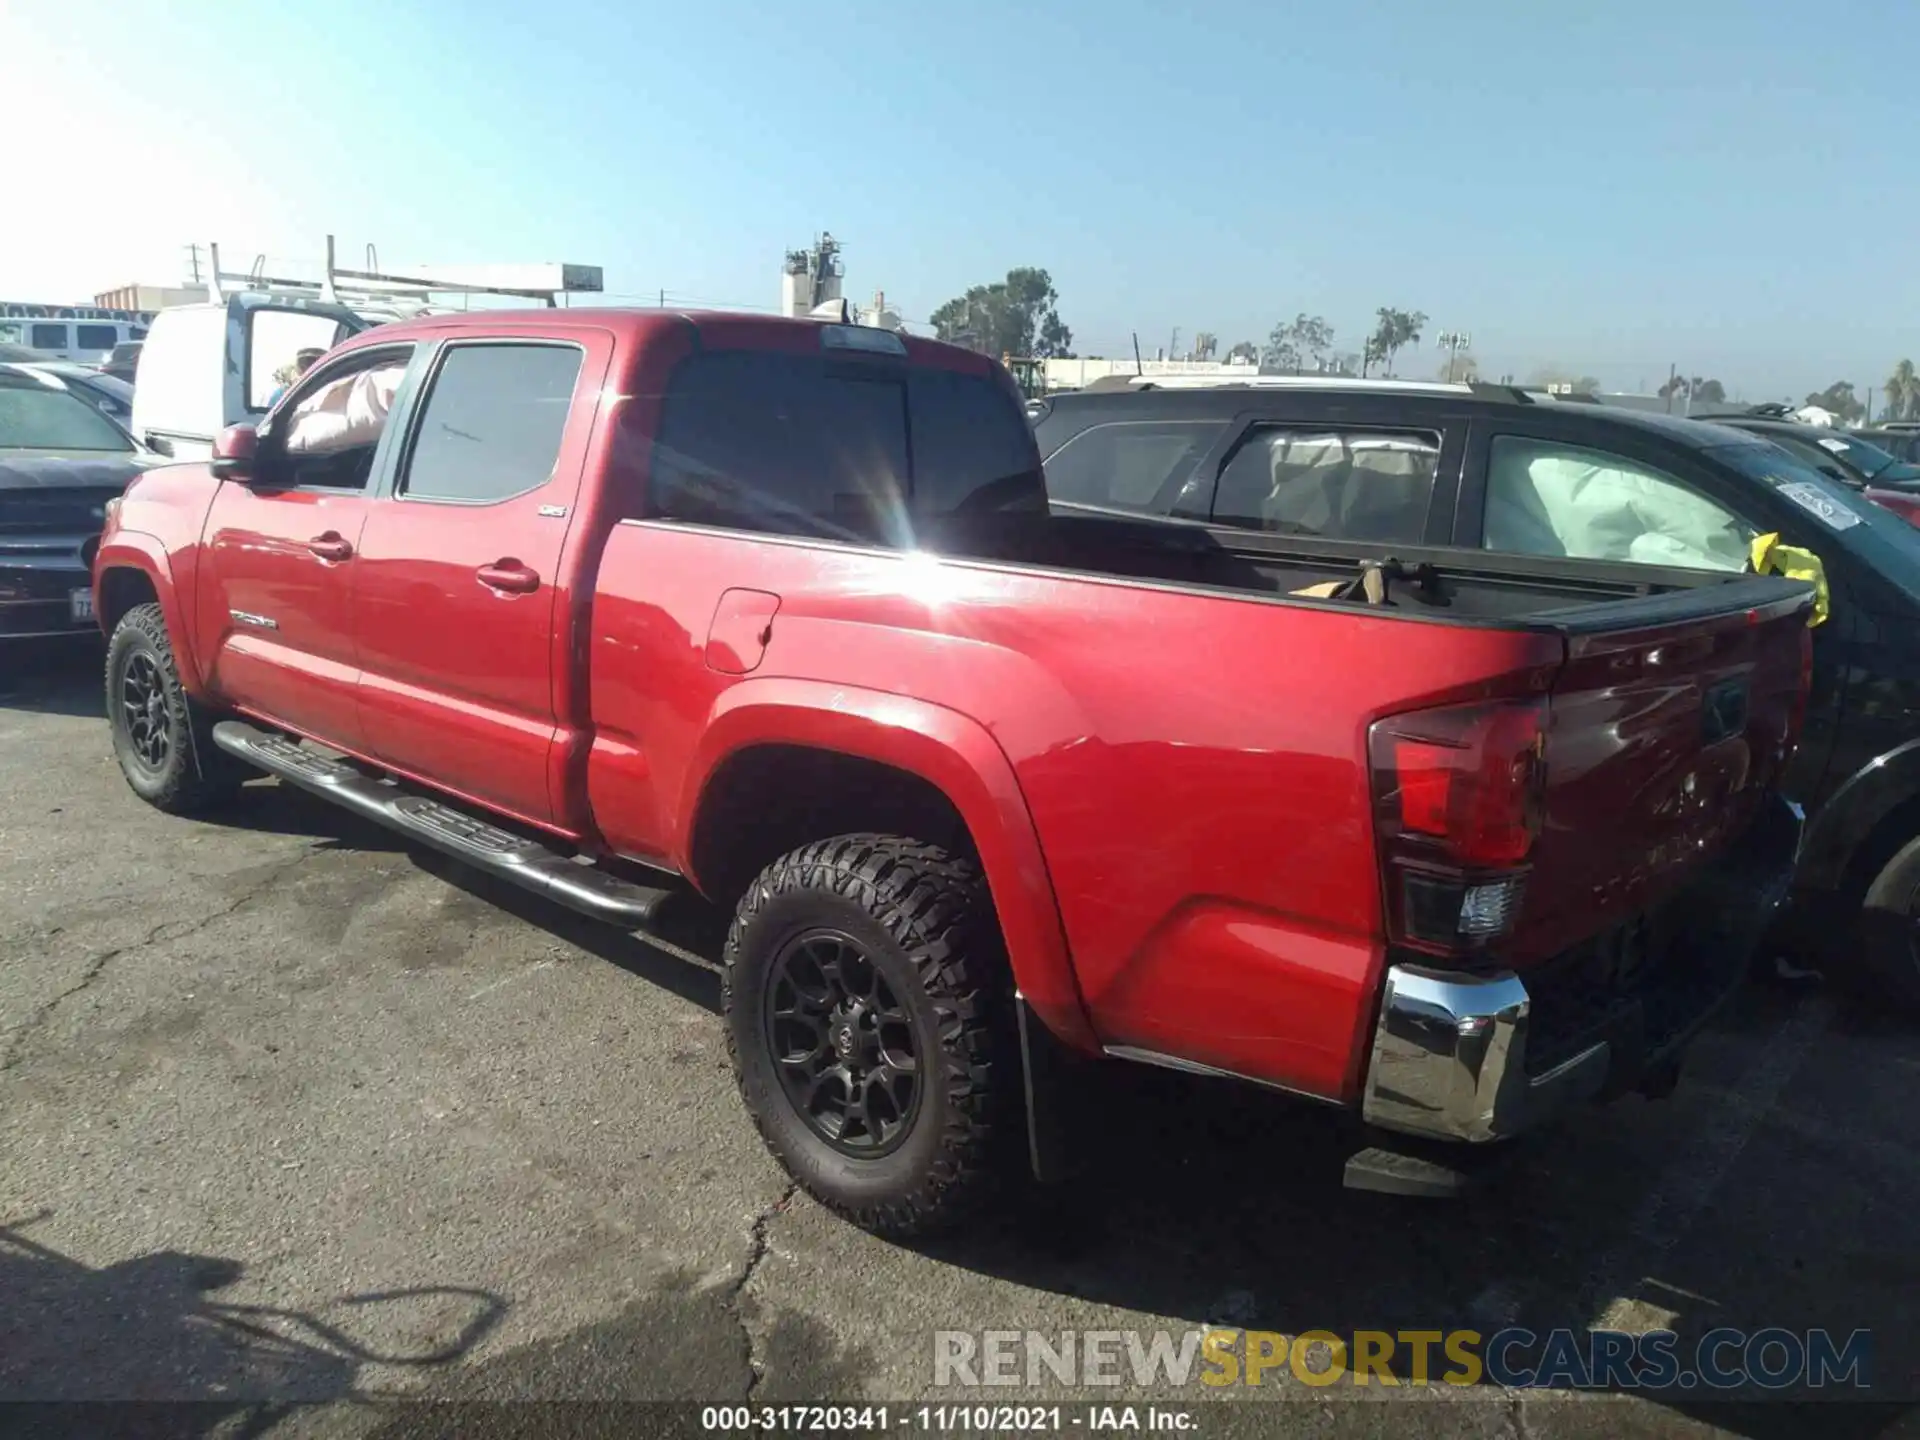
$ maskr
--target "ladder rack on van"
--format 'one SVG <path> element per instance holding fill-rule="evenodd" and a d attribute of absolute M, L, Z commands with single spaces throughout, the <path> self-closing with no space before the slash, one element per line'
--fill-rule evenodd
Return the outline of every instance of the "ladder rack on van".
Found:
<path fill-rule="evenodd" d="M 559 295 L 603 290 L 601 267 L 575 264 L 480 268 L 486 272 L 513 271 L 548 283 L 521 285 L 481 283 L 454 275 L 455 266 L 443 275 L 405 276 L 379 272 L 373 246 L 367 246 L 367 269 L 346 269 L 337 265 L 334 235 L 327 235 L 325 271 L 318 280 L 266 275 L 266 256 L 259 256 L 247 272 L 222 270 L 218 244 L 210 244 L 209 299 L 219 303 L 230 293 L 241 292 L 319 299 L 343 305 L 369 318 L 393 319 L 467 309 L 473 296 L 493 296 L 541 302 L 546 308 L 557 308 Z M 459 305 L 435 303 L 435 297 L 459 297 Z"/>

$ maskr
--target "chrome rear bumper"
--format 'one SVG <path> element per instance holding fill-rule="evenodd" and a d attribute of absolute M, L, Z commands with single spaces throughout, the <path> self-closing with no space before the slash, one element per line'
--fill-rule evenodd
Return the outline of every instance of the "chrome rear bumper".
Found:
<path fill-rule="evenodd" d="M 1528 1039 L 1536 1021 L 1534 998 L 1521 978 L 1511 972 L 1479 975 L 1411 964 L 1389 967 L 1362 1100 L 1363 1119 L 1382 1128 L 1419 1136 L 1476 1143 L 1501 1140 L 1533 1127 L 1550 1115 L 1639 1074 L 1649 1063 L 1673 1056 L 1739 982 L 1755 947 L 1788 895 L 1804 820 L 1799 806 L 1776 799 L 1739 845 L 1681 899 L 1702 922 L 1675 961 L 1692 969 L 1730 977 L 1719 990 L 1692 988 L 1705 998 L 1689 1008 L 1683 1023 L 1650 1036 L 1639 996 L 1622 995 L 1612 1013 L 1593 1017 L 1604 1037 L 1578 1047 L 1535 1075 L 1528 1069 Z"/>
<path fill-rule="evenodd" d="M 1511 973 L 1485 978 L 1414 966 L 1394 966 L 1389 970 L 1361 1113 L 1369 1123 L 1405 1133 L 1474 1142 L 1500 1140 L 1531 1127 L 1541 1116 L 1598 1092 L 1610 1069 L 1610 1044 L 1602 1040 L 1538 1077 L 1528 1077 L 1525 1061 L 1531 1002 L 1523 982 Z"/>

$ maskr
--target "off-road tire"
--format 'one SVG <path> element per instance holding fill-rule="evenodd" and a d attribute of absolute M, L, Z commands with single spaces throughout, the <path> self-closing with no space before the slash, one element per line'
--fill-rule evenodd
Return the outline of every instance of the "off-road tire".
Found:
<path fill-rule="evenodd" d="M 898 835 L 852 834 L 812 843 L 772 862 L 748 888 L 732 921 L 723 956 L 723 1000 L 729 1051 L 745 1104 L 766 1144 L 794 1180 L 819 1202 L 863 1229 L 897 1240 L 923 1235 L 958 1224 L 1013 1176 L 1021 1130 L 1020 1083 L 1007 964 L 991 901 L 975 861 Z M 767 1019 L 772 968 L 798 937 L 823 928 L 835 929 L 863 945 L 872 964 L 913 1020 L 918 1101 L 904 1136 L 890 1153 L 858 1159 L 847 1155 L 819 1135 L 781 1085 Z"/>
<path fill-rule="evenodd" d="M 210 734 L 216 716 L 185 693 L 160 605 L 151 602 L 133 607 L 118 622 L 109 641 L 105 665 L 105 698 L 114 754 L 129 785 L 143 800 L 166 813 L 183 815 L 201 813 L 229 799 L 251 772 L 215 745 Z M 150 667 L 158 682 L 159 701 L 167 742 L 164 759 L 150 764 L 135 745 L 124 697 L 129 669 Z"/>
<path fill-rule="evenodd" d="M 1920 1017 L 1920 839 L 1914 839 L 1891 858 L 1869 885 L 1859 917 L 1858 934 L 1865 974 L 1859 977 L 1910 1016 Z"/>

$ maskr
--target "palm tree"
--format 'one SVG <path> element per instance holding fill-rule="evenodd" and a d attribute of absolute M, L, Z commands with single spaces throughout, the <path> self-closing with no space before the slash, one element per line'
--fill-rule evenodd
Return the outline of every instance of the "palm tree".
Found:
<path fill-rule="evenodd" d="M 1911 359 L 1903 359 L 1898 363 L 1884 388 L 1888 401 L 1888 418 L 1902 421 L 1920 418 L 1920 375 Z"/>

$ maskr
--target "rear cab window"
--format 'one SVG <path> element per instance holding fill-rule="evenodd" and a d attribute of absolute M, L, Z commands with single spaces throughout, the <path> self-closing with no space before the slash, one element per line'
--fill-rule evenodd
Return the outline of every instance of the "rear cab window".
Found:
<path fill-rule="evenodd" d="M 655 437 L 645 516 L 738 529 L 903 548 L 922 546 L 952 521 L 1017 513 L 1046 513 L 1046 494 L 1030 429 L 1015 396 L 992 378 L 879 358 L 718 349 L 683 360 L 668 384 Z"/>

